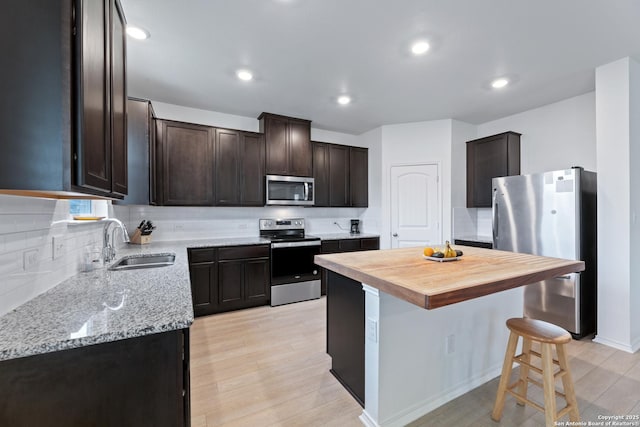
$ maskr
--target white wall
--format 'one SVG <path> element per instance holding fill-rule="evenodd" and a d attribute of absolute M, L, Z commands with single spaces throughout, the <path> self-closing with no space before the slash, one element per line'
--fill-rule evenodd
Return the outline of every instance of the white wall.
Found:
<path fill-rule="evenodd" d="M 255 132 L 259 131 L 259 123 L 257 118 L 253 118 L 210 111 L 169 104 L 156 101 L 151 102 L 157 118 L 162 119 L 172 120 L 205 125 Z"/>
<path fill-rule="evenodd" d="M 452 127 L 451 120 L 432 121 L 393 125 L 386 125 L 382 127 L 382 198 L 381 233 L 381 248 L 390 248 L 390 170 L 392 166 L 397 165 L 435 163 L 439 163 L 440 185 L 440 195 L 442 202 L 442 240 L 448 240 L 451 235 L 451 157 L 452 153 L 451 138 Z"/>
<path fill-rule="evenodd" d="M 66 221 L 69 217 L 69 201 L 0 195 L 0 316 L 30 300 L 80 271 L 83 249 L 87 246 L 102 246 L 102 223 L 88 223 L 69 225 Z M 57 244 L 63 243 L 59 258 L 53 259 L 53 240 L 55 236 Z M 25 258 L 35 256 L 35 264 L 25 265 Z"/>
<path fill-rule="evenodd" d="M 640 65 L 628 58 L 596 68 L 597 153 L 598 165 L 598 244 L 601 254 L 607 254 L 611 248 L 618 248 L 616 257 L 600 256 L 598 260 L 598 329 L 595 341 L 629 351 L 637 351 L 640 346 L 637 308 L 640 303 L 638 288 L 640 270 L 638 263 L 640 256 L 637 252 L 639 233 L 635 218 L 639 204 L 640 173 L 631 168 L 640 158 L 637 147 L 640 142 L 640 134 L 637 123 L 632 125 L 640 113 L 640 92 L 635 86 L 640 84 Z"/>
<path fill-rule="evenodd" d="M 522 134 L 521 141 L 521 174 L 527 174 L 569 168 L 573 166 L 582 166 L 587 170 L 596 171 L 595 92 L 591 92 L 586 94 L 496 120 L 481 124 L 477 126 L 477 137 L 483 137 L 511 130 Z"/>
<path fill-rule="evenodd" d="M 462 207 L 466 206 L 466 142 L 477 138 L 477 126 L 456 120 L 452 120 L 451 141 L 451 203 L 452 207 Z"/>
<path fill-rule="evenodd" d="M 368 148 L 369 163 L 368 178 L 369 190 L 368 202 L 369 206 L 364 212 L 361 218 L 366 230 L 373 233 L 380 234 L 382 230 L 382 222 L 383 200 L 382 196 L 383 182 L 382 156 L 383 151 L 382 144 L 382 128 L 380 127 L 359 135 L 359 145 Z"/>

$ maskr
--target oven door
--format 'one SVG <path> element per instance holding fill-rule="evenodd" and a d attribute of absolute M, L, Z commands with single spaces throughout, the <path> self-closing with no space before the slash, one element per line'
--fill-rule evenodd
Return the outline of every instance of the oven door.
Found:
<path fill-rule="evenodd" d="M 271 285 L 277 285 L 294 283 L 320 279 L 320 274 L 319 269 L 314 263 L 314 257 L 320 253 L 320 240 L 315 241 L 289 242 L 279 242 L 271 244 Z"/>

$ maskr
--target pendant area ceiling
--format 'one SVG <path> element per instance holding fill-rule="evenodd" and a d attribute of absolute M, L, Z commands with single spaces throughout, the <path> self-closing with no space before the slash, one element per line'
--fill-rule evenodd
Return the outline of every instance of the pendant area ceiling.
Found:
<path fill-rule="evenodd" d="M 478 124 L 595 90 L 595 68 L 627 56 L 640 58 L 640 0 L 526 0 L 204 0 L 121 0 L 128 23 L 145 28 L 151 35 L 147 41 L 128 40 L 128 95 L 189 107 L 257 118 L 264 111 L 312 120 L 313 127 L 355 134 L 365 132 L 381 125 L 451 118 Z M 409 45 L 416 40 L 428 40 L 431 49 L 422 56 L 413 56 Z M 490 88 L 492 79 L 506 76 L 512 83 L 499 90 Z M 235 75 L 239 69 L 251 69 L 253 81 L 242 81 Z M 347 106 L 335 102 L 344 93 L 353 99 Z"/>

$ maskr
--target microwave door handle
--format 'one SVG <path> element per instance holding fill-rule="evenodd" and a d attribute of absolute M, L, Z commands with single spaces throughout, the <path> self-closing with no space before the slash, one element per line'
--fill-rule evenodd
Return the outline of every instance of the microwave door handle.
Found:
<path fill-rule="evenodd" d="M 304 184 L 304 200 L 307 201 L 309 197 L 308 196 L 309 191 L 308 187 L 308 183 L 306 181 Z"/>

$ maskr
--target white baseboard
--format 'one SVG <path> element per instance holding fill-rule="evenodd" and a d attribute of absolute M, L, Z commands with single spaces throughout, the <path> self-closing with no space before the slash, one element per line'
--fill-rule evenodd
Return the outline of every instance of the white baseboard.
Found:
<path fill-rule="evenodd" d="M 595 342 L 601 344 L 620 350 L 630 353 L 634 353 L 640 350 L 640 339 L 636 340 L 635 342 L 630 344 L 628 343 L 623 343 L 616 340 L 609 339 L 600 335 L 596 335 L 592 342 Z"/>
<path fill-rule="evenodd" d="M 359 418 L 365 427 L 380 427 L 376 422 L 366 411 L 367 410 L 363 410 L 362 414 L 359 417 Z"/>

